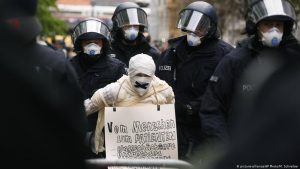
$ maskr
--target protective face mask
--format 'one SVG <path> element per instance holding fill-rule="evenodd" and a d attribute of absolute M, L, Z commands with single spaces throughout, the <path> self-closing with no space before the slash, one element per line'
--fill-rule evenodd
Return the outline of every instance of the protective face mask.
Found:
<path fill-rule="evenodd" d="M 152 77 L 144 77 L 134 76 L 130 78 L 131 83 L 135 90 L 138 94 L 139 96 L 143 96 L 149 89 L 150 84 L 152 80 Z"/>
<path fill-rule="evenodd" d="M 193 33 L 188 33 L 187 36 L 187 42 L 189 46 L 197 46 L 201 44 L 201 37 L 198 36 Z"/>
<path fill-rule="evenodd" d="M 279 45 L 282 39 L 283 33 L 279 31 L 276 27 L 274 27 L 270 29 L 267 32 L 263 33 L 261 31 L 263 38 L 262 36 L 262 41 L 263 45 L 270 47 L 275 47 Z"/>
<path fill-rule="evenodd" d="M 140 31 L 134 28 L 135 27 L 131 27 L 125 30 L 124 31 L 124 35 L 126 39 L 132 41 L 136 39 L 138 35 L 139 32 Z"/>
<path fill-rule="evenodd" d="M 84 47 L 84 53 L 90 56 L 94 56 L 98 54 L 100 54 L 101 50 L 101 47 L 98 45 L 94 43 L 91 43 L 85 46 Z"/>

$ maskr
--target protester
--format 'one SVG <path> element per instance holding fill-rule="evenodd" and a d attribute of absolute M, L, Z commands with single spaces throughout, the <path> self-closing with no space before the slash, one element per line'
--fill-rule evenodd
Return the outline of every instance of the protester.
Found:
<path fill-rule="evenodd" d="M 104 126 L 104 107 L 121 106 L 121 107 L 128 106 L 140 105 L 149 104 L 169 104 L 174 103 L 174 95 L 172 89 L 166 82 L 161 80 L 154 75 L 155 71 L 155 64 L 153 60 L 149 55 L 143 54 L 138 54 L 131 58 L 129 63 L 128 74 L 123 76 L 116 82 L 110 84 L 103 88 L 96 91 L 93 96 L 89 99 L 85 100 L 85 106 L 87 114 L 90 114 L 98 110 L 98 117 L 96 130 L 95 143 L 95 152 L 97 153 L 105 151 L 104 144 L 103 128 Z"/>

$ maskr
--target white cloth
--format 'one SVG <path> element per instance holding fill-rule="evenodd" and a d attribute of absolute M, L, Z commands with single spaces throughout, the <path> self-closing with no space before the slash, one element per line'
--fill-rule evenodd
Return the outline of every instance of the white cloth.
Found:
<path fill-rule="evenodd" d="M 154 75 L 156 67 L 154 62 L 151 56 L 150 56 L 146 54 L 137 54 L 131 58 L 129 62 L 128 74 L 131 78 L 132 77 L 139 73 L 142 73 L 152 77 Z"/>
<path fill-rule="evenodd" d="M 85 106 L 87 114 L 88 115 L 94 112 L 98 111 L 98 116 L 95 134 L 95 145 L 96 153 L 105 151 L 103 144 L 103 140 L 101 140 L 101 133 L 104 126 L 104 107 L 112 107 L 114 103 L 116 107 L 120 107 L 133 106 L 139 104 L 171 104 L 175 102 L 174 95 L 172 88 L 164 81 L 160 79 L 153 75 L 153 81 L 151 82 L 149 90 L 143 96 L 139 96 L 133 88 L 128 76 L 124 75 L 124 76 L 120 78 L 117 82 L 109 84 L 109 85 L 96 91 L 90 100 L 85 100 Z"/>

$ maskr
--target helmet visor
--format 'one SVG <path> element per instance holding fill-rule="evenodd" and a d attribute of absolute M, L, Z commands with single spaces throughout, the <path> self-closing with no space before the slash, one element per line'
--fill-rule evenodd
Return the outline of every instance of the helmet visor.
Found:
<path fill-rule="evenodd" d="M 74 29 L 74 31 L 72 37 L 73 43 L 75 44 L 76 39 L 82 35 L 88 33 L 95 33 L 104 36 L 109 42 L 110 36 L 110 32 L 108 28 L 105 24 L 98 20 L 87 20 L 79 23 Z"/>
<path fill-rule="evenodd" d="M 199 32 L 200 32 L 204 35 L 207 33 L 210 27 L 211 23 L 210 18 L 205 15 L 197 11 L 191 10 L 185 10 L 180 13 L 180 18 L 177 24 L 177 28 L 180 29 L 182 29 L 184 31 Z"/>
<path fill-rule="evenodd" d="M 148 27 L 147 15 L 144 10 L 137 8 L 131 8 L 120 11 L 115 17 L 114 15 L 113 21 L 115 21 L 117 25 L 118 28 L 120 28 L 124 26 L 133 25 L 140 25 L 146 27 Z"/>
<path fill-rule="evenodd" d="M 255 3 L 252 5 L 252 9 L 250 12 L 250 16 L 255 24 L 262 20 L 270 17 L 274 18 L 273 17 L 279 20 L 290 20 L 295 21 L 296 19 L 296 14 L 294 8 L 288 1 L 284 0 L 262 0 Z"/>

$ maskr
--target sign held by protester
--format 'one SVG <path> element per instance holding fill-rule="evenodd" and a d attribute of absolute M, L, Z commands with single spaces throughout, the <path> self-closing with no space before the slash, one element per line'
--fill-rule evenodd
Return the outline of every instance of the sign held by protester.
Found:
<path fill-rule="evenodd" d="M 166 104 L 164 105 L 160 105 L 160 109 L 155 105 L 151 105 L 127 107 L 117 107 L 115 111 L 112 107 L 105 107 L 105 136 L 106 158 L 109 159 L 178 159 L 178 152 L 177 139 L 176 124 L 174 104 Z"/>

